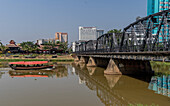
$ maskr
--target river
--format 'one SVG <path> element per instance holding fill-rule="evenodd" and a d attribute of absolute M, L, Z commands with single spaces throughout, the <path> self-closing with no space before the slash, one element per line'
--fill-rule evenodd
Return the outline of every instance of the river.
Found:
<path fill-rule="evenodd" d="M 145 75 L 137 76 L 115 75 L 104 75 L 104 69 L 98 67 L 94 68 L 87 67 L 83 65 L 71 63 L 65 63 L 59 64 L 58 62 L 56 69 L 50 71 L 40 70 L 21 71 L 17 70 L 12 70 L 9 68 L 1 66 L 0 71 L 0 106 L 105 106 L 103 105 L 110 106 L 130 106 L 134 106 L 142 104 L 142 105 L 163 106 L 170 106 L 170 76 L 166 75 L 160 76 L 143 76 Z"/>

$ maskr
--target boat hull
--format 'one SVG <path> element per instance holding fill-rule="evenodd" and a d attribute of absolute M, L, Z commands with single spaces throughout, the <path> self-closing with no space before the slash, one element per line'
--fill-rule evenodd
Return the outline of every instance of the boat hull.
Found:
<path fill-rule="evenodd" d="M 53 65 L 48 65 L 50 66 L 46 66 L 34 67 L 20 67 L 10 66 L 12 69 L 17 70 L 38 70 L 42 69 L 53 68 Z"/>

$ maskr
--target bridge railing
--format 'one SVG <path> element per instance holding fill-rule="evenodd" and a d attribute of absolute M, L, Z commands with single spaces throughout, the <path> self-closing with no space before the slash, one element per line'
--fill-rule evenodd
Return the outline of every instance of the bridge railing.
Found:
<path fill-rule="evenodd" d="M 170 10 L 167 10 L 139 19 L 135 22 L 124 28 L 123 32 L 118 34 L 114 33 L 111 33 L 105 34 L 101 36 L 95 40 L 91 40 L 84 43 L 82 43 L 76 46 L 76 52 L 79 53 L 94 53 L 113 52 L 142 52 L 161 51 L 170 51 Z"/>

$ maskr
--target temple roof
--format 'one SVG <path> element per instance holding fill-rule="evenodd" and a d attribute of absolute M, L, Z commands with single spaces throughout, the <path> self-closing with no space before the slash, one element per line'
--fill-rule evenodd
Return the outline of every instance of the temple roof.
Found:
<path fill-rule="evenodd" d="M 15 44 L 9 44 L 5 46 L 8 47 L 20 47 Z"/>

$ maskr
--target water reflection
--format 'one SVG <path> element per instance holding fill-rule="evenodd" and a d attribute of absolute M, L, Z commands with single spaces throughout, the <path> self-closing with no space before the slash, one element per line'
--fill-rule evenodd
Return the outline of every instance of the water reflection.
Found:
<path fill-rule="evenodd" d="M 114 87 L 119 80 L 122 75 L 113 75 L 115 76 L 111 75 L 103 75 L 106 77 L 108 84 L 111 89 L 114 88 Z"/>
<path fill-rule="evenodd" d="M 96 68 L 92 68 L 88 67 L 87 69 L 83 70 L 78 69 L 78 67 L 74 67 L 76 68 L 76 73 L 78 74 L 79 78 L 79 83 L 82 84 L 84 83 L 90 90 L 95 90 L 98 98 L 102 101 L 101 102 L 105 104 L 106 105 L 114 105 L 118 104 L 120 105 L 122 104 L 121 100 L 118 100 L 123 98 L 119 97 L 121 98 L 117 98 L 116 92 L 112 90 L 112 89 L 117 82 L 115 81 L 112 82 L 113 78 L 109 76 L 104 76 L 102 75 L 101 77 L 101 71 L 103 71 L 102 69 Z M 116 77 L 117 81 L 119 80 L 121 76 Z M 127 104 L 126 102 L 125 104 Z"/>
<path fill-rule="evenodd" d="M 47 77 L 51 78 L 55 77 L 58 78 L 67 77 L 68 75 L 68 71 L 66 67 L 67 66 L 62 65 L 58 65 L 55 69 L 51 70 L 46 71 L 48 70 L 11 70 L 10 69 L 9 74 L 12 78 L 17 77 L 45 77 L 49 78 Z"/>
<path fill-rule="evenodd" d="M 0 79 L 1 79 L 3 74 L 5 74 L 5 72 L 0 72 Z"/>
<path fill-rule="evenodd" d="M 135 105 L 138 104 L 151 105 L 153 104 L 163 106 L 170 105 L 170 103 L 165 96 L 159 95 L 155 93 L 148 89 L 149 83 L 151 79 L 151 76 L 137 76 L 133 77 L 117 75 L 104 75 L 103 73 L 104 69 L 100 68 L 96 68 L 84 67 L 84 65 L 82 69 L 81 65 L 73 64 L 73 67 L 75 67 L 75 72 L 79 77 L 79 84 L 84 84 L 91 90 L 95 91 L 97 96 L 103 104 L 108 105 L 106 106 L 114 105 L 112 106 L 119 105 L 127 105 L 131 104 Z M 162 83 L 162 84 L 166 89 L 167 87 L 164 80 Z"/>
<path fill-rule="evenodd" d="M 156 76 L 152 77 L 153 76 L 135 76 L 113 75 L 104 75 L 104 69 L 97 67 L 88 67 L 84 64 L 77 63 L 72 65 L 57 64 L 57 68 L 53 70 L 49 71 L 37 70 L 19 70 L 3 71 L 6 73 L 0 73 L 0 77 L 3 77 L 0 81 L 1 88 L 0 89 L 1 94 L 0 99 L 0 104 L 4 101 L 11 101 L 16 104 L 23 103 L 19 105 L 23 106 L 23 104 L 30 103 L 30 101 L 38 106 L 39 106 L 41 102 L 41 106 L 45 106 L 49 103 L 61 105 L 87 105 L 98 106 L 101 104 L 108 106 L 112 105 L 113 106 L 119 106 L 121 105 L 126 106 L 130 104 L 134 105 L 138 104 L 151 105 L 153 104 L 161 106 L 170 106 L 169 97 L 168 98 L 170 91 L 170 76 L 164 76 L 160 77 Z M 40 77 L 47 77 L 47 79 L 39 78 L 41 80 L 35 81 L 29 78 L 25 80 L 26 77 L 34 77 L 32 78 Z M 57 80 L 54 78 L 66 78 L 61 80 Z M 14 77 L 25 77 L 18 79 Z M 32 95 L 30 92 L 27 91 L 32 91 Z M 92 90 L 94 92 L 88 92 Z M 9 75 L 11 76 L 9 79 Z M 83 102 L 87 102 L 87 104 Z M 16 105 L 14 106 L 20 106 Z M 149 85 L 149 90 L 148 88 Z"/>
<path fill-rule="evenodd" d="M 164 76 L 153 76 L 150 83 L 148 88 L 151 90 L 156 91 L 154 92 L 165 96 L 166 96 L 170 97 L 170 75 L 168 76 L 162 75 Z"/>

